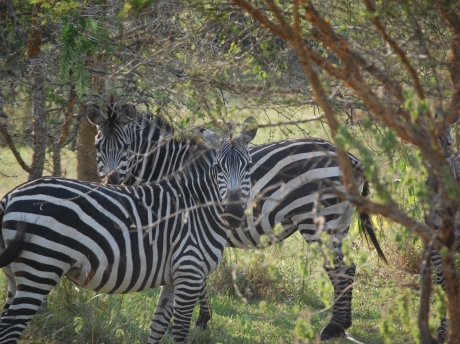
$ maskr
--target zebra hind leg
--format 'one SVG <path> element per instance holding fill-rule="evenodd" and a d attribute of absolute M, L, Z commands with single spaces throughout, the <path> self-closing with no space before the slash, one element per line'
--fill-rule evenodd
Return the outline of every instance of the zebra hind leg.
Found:
<path fill-rule="evenodd" d="M 199 297 L 200 307 L 200 311 L 199 316 L 195 324 L 195 328 L 199 328 L 203 330 L 207 329 L 207 325 L 208 321 L 212 318 L 212 309 L 210 305 L 207 293 L 206 282 L 207 281 L 205 281 L 200 292 Z"/>
<path fill-rule="evenodd" d="M 432 258 L 432 263 L 436 271 L 436 276 L 437 284 L 441 286 L 443 290 L 445 290 L 445 286 L 443 274 L 442 261 L 439 252 L 433 248 L 432 253 L 431 260 Z M 441 321 L 439 326 L 437 329 L 437 335 L 438 343 L 444 343 L 447 339 L 447 318 L 446 314 L 442 314 Z"/>
<path fill-rule="evenodd" d="M 351 308 L 353 284 L 356 268 L 354 265 L 348 266 L 344 264 L 342 255 L 336 255 L 334 259 L 334 268 L 326 266 L 324 267 L 334 287 L 334 302 L 332 314 L 332 318 L 327 326 L 321 330 L 321 340 L 327 340 L 335 338 L 339 338 L 345 336 L 345 330 L 352 326 L 352 313 Z"/>
<path fill-rule="evenodd" d="M 43 278 L 36 278 L 43 282 L 50 281 L 54 282 L 49 284 L 43 289 L 44 282 L 40 288 L 31 287 L 33 286 L 26 283 L 19 283 L 25 290 L 17 290 L 13 298 L 10 306 L 4 310 L 2 318 L 0 320 L 0 343 L 5 344 L 16 344 L 26 326 L 37 312 L 40 306 L 55 284 L 54 280 Z"/>
<path fill-rule="evenodd" d="M 441 319 L 440 325 L 437 330 L 437 335 L 438 343 L 444 343 L 447 339 L 447 319 L 446 315 L 443 315 Z"/>

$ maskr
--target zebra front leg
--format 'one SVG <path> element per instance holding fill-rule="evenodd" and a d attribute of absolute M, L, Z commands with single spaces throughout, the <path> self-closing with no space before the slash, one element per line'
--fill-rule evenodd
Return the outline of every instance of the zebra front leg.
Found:
<path fill-rule="evenodd" d="M 200 309 L 199 317 L 198 318 L 195 324 L 195 328 L 206 329 L 208 321 L 212 318 L 212 309 L 209 302 L 206 285 L 206 280 L 205 280 L 199 295 Z"/>
<path fill-rule="evenodd" d="M 352 313 L 351 308 L 353 284 L 356 268 L 354 265 L 350 266 L 344 264 L 342 255 L 336 255 L 334 259 L 334 267 L 324 266 L 329 278 L 333 284 L 334 290 L 334 302 L 332 314 L 332 318 L 329 323 L 321 332 L 321 340 L 328 340 L 333 338 L 337 338 L 345 336 L 345 330 L 352 326 Z"/>
<path fill-rule="evenodd" d="M 173 313 L 174 295 L 174 286 L 164 285 L 161 289 L 160 295 L 155 310 L 151 325 L 151 329 L 149 338 L 147 342 L 149 344 L 158 343 L 161 339 L 165 333 L 168 326 Z"/>
<path fill-rule="evenodd" d="M 204 279 L 202 278 L 198 279 L 197 276 L 189 276 L 185 277 L 179 277 L 174 280 L 174 297 L 173 320 L 173 324 L 171 329 L 175 342 L 180 343 L 185 342 L 189 333 L 192 314 L 197 300 L 204 284 Z"/>

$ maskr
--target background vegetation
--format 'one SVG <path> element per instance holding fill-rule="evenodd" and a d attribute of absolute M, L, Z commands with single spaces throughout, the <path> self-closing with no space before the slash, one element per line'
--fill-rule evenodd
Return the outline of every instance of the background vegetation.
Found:
<path fill-rule="evenodd" d="M 372 202 L 351 194 L 343 195 L 364 209 L 381 215 L 373 217 L 390 264 L 382 267 L 353 228 L 350 255 L 358 266 L 353 305 L 355 321 L 345 342 L 385 343 L 430 342 L 446 303 L 455 323 L 458 298 L 458 278 L 450 273 L 448 299 L 438 288 L 432 293 L 430 318 L 418 310 L 421 300 L 428 299 L 430 287 L 418 277 L 422 266 L 430 277 L 430 265 L 423 265 L 432 246 L 445 249 L 443 257 L 450 271 L 458 271 L 453 263 L 453 234 L 458 206 L 457 188 L 445 159 L 452 151 L 436 139 L 456 120 L 460 105 L 460 34 L 459 5 L 454 1 L 390 1 L 380 2 L 345 0 L 330 2 L 261 1 L 207 2 L 156 0 L 102 1 L 3 0 L 0 9 L 0 105 L 0 186 L 2 195 L 23 181 L 50 174 L 97 181 L 92 145 L 95 133 L 79 109 L 90 99 L 102 105 L 112 92 L 119 100 L 135 102 L 139 108 L 166 113 L 178 128 L 203 123 L 215 126 L 254 114 L 265 129 L 257 136 L 258 143 L 293 137 L 321 136 L 356 154 L 366 165 L 366 173 L 373 183 Z M 209 332 L 191 334 L 200 342 L 269 343 L 314 341 L 328 314 L 332 293 L 314 247 L 307 247 L 300 238 L 294 237 L 278 247 L 246 252 L 227 249 L 223 263 L 209 281 L 215 314 Z M 48 299 L 48 306 L 28 328 L 24 343 L 144 343 L 158 291 L 121 296 L 98 295 L 79 289 L 64 279 Z M 424 222 L 424 214 L 442 214 L 442 229 L 438 237 Z M 435 178 L 434 186 L 424 185 L 427 176 Z M 450 340 L 455 343 L 460 329 L 455 328 Z M 348 166 L 341 160 L 345 181 Z M 236 282 L 240 296 L 232 286 Z"/>

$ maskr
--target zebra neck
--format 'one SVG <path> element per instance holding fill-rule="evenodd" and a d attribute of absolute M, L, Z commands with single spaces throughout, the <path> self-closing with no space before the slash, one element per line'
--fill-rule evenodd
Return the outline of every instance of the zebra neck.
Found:
<path fill-rule="evenodd" d="M 202 158 L 196 153 L 208 151 L 200 144 L 194 144 L 187 140 L 177 140 L 172 132 L 166 131 L 155 125 L 151 124 L 143 127 L 141 130 L 133 131 L 137 137 L 130 140 L 134 143 L 133 151 L 137 153 L 128 161 L 128 171 L 125 183 L 128 185 L 139 185 L 151 181 L 158 181 L 173 178 L 174 174 L 181 173 L 189 165 Z M 141 179 L 134 177 L 139 175 Z"/>
<path fill-rule="evenodd" d="M 159 201 L 163 204 L 172 204 L 170 200 L 175 199 L 174 206 L 175 210 L 171 205 L 170 210 L 172 214 L 183 217 L 185 213 L 191 212 L 195 214 L 202 214 L 195 219 L 207 219 L 206 222 L 215 223 L 216 227 L 213 226 L 213 231 L 217 234 L 227 238 L 227 233 L 228 227 L 227 222 L 221 217 L 224 212 L 224 208 L 219 196 L 217 186 L 212 182 L 210 169 L 205 174 L 203 168 L 199 169 L 195 166 L 191 166 L 186 172 L 175 174 L 173 178 L 157 183 L 135 187 L 135 188 L 142 189 L 153 187 L 153 193 L 160 196 L 162 200 L 152 198 L 151 208 L 154 210 Z M 161 218 L 157 218 L 154 222 L 153 227 L 160 227 L 165 220 Z"/>

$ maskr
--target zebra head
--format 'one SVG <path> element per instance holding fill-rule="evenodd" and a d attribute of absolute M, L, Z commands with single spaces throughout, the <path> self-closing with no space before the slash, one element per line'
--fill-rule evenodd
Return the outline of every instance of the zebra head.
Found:
<path fill-rule="evenodd" d="M 107 107 L 107 117 L 96 105 L 91 102 L 87 104 L 87 117 L 90 122 L 97 126 L 97 134 L 95 138 L 96 158 L 99 175 L 102 181 L 108 184 L 120 184 L 126 176 L 129 154 L 131 140 L 125 127 L 132 122 L 136 115 L 136 110 L 133 104 L 128 103 L 123 105 L 112 102 Z"/>
<path fill-rule="evenodd" d="M 214 160 L 211 173 L 214 181 L 217 181 L 217 187 L 219 194 L 220 200 L 224 207 L 222 217 L 232 229 L 241 226 L 244 219 L 244 212 L 251 188 L 250 177 L 250 171 L 252 163 L 252 159 L 249 150 L 249 144 L 255 137 L 257 130 L 257 122 L 254 116 L 250 116 L 244 123 L 242 132 L 237 138 L 227 137 L 222 140 Z M 203 135 L 208 141 L 212 141 L 216 139 L 215 134 L 208 130 L 204 130 Z"/>

